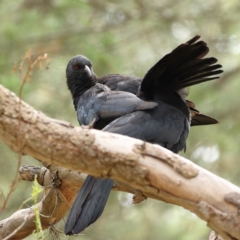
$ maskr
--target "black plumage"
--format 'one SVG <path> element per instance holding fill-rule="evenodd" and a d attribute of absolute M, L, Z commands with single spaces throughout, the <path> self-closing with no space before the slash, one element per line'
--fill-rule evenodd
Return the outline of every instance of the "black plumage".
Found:
<path fill-rule="evenodd" d="M 102 213 L 107 201 L 108 197 L 113 185 L 113 180 L 109 179 L 96 178 L 88 175 L 82 187 L 79 192 L 75 201 L 70 211 L 65 227 L 65 233 L 68 235 L 76 234 L 82 231 L 97 219 L 99 218 Z"/>
<path fill-rule="evenodd" d="M 118 74 L 109 74 L 104 76 L 97 78 L 97 82 L 105 85 L 111 89 L 109 90 L 116 91 L 124 91 L 132 93 L 138 96 L 140 93 L 140 88 L 142 80 L 143 79 L 134 76 L 130 76 Z M 177 92 L 185 99 L 187 105 L 189 108 L 191 116 L 191 127 L 194 126 L 198 126 L 216 124 L 219 122 L 216 119 L 209 116 L 201 113 L 195 108 L 195 104 L 192 102 L 184 98 L 186 98 L 188 94 L 188 93 L 187 89 L 181 89 L 181 90 Z"/>
<path fill-rule="evenodd" d="M 98 83 L 99 83 L 103 84 L 107 86 L 113 91 L 124 91 L 132 93 L 136 95 L 138 95 L 139 90 L 142 82 L 142 78 L 140 78 L 133 76 L 129 76 L 118 74 L 109 74 L 102 77 L 100 77 L 97 79 Z"/>
<path fill-rule="evenodd" d="M 186 148 L 186 141 L 189 131 L 191 121 L 189 108 L 193 108 L 194 104 L 190 102 L 186 104 L 184 88 L 203 82 L 213 80 L 220 77 L 216 76 L 222 72 L 221 65 L 215 64 L 218 61 L 214 58 L 209 58 L 201 59 L 208 53 L 209 49 L 204 41 L 197 41 L 200 37 L 196 37 L 174 49 L 171 53 L 165 56 L 148 71 L 142 81 L 138 79 L 135 80 L 142 83 L 138 89 L 137 93 L 141 100 L 133 94 L 125 92 L 117 92 L 117 94 L 109 90 L 109 88 L 97 82 L 102 82 L 95 75 L 92 70 L 91 62 L 86 58 L 80 55 L 70 60 L 67 69 L 67 83 L 73 97 L 74 105 L 78 115 L 79 123 L 85 125 L 95 121 L 95 127 L 100 121 L 102 123 L 100 128 L 104 126 L 104 120 L 112 121 L 103 130 L 136 138 L 163 146 L 176 153 Z M 101 215 L 112 187 L 113 181 L 109 179 L 103 179 L 89 176 L 78 194 L 77 198 L 70 212 L 65 228 L 65 233 L 70 235 L 79 233 L 96 220 Z M 131 88 L 121 86 L 124 91 Z M 128 79 L 125 83 L 129 83 Z"/>
<path fill-rule="evenodd" d="M 73 101 L 80 125 L 86 125 L 93 124 L 96 129 L 101 129 L 113 120 L 128 113 L 131 113 L 135 111 L 152 109 L 156 107 L 158 103 L 142 100 L 132 93 L 120 91 L 112 91 L 106 86 L 97 82 L 97 77 L 93 72 L 91 63 L 85 56 L 78 55 L 70 60 L 66 69 L 67 85 L 73 96 Z M 113 181 L 109 179 L 101 179 L 88 176 L 83 186 L 79 192 L 74 204 L 70 211 L 68 219 L 65 226 L 65 233 L 70 235 L 78 233 L 88 226 L 89 224 L 93 222 L 101 215 L 111 190 L 113 183 Z"/>
<path fill-rule="evenodd" d="M 116 118 L 131 112 L 139 110 L 144 110 L 153 108 L 157 106 L 157 103 L 153 102 L 147 102 L 139 98 L 135 95 L 129 92 L 117 91 L 112 91 L 106 86 L 97 82 L 97 78 L 92 69 L 92 65 L 90 61 L 84 56 L 78 55 L 70 60 L 68 64 L 66 72 L 67 78 L 67 83 L 68 87 L 72 94 L 73 98 L 74 107 L 77 112 L 78 120 L 81 125 L 88 125 L 94 121 L 95 123 L 95 128 L 100 129 L 102 125 L 105 126 L 109 122 Z"/>

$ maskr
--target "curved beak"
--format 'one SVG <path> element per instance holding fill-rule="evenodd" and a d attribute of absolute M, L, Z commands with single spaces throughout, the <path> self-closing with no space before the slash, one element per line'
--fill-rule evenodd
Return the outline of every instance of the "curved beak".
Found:
<path fill-rule="evenodd" d="M 88 73 L 87 74 L 91 77 L 92 77 L 93 73 L 91 69 L 86 65 L 85 64 L 84 71 Z"/>

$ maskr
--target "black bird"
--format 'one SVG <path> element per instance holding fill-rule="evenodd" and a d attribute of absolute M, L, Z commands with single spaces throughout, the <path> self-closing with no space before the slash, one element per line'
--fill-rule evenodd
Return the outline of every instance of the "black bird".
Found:
<path fill-rule="evenodd" d="M 150 102 L 140 101 L 135 95 L 135 101 L 121 98 L 126 93 L 118 92 L 119 99 L 105 86 L 95 82 L 98 80 L 92 70 L 91 61 L 80 55 L 70 60 L 66 70 L 67 76 L 67 84 L 72 94 L 75 108 L 77 112 L 79 122 L 83 125 L 91 123 L 93 121 L 100 122 L 105 119 L 111 119 L 112 122 L 102 130 L 121 134 L 136 138 L 163 146 L 176 153 L 186 148 L 186 141 L 189 131 L 191 121 L 189 108 L 186 103 L 184 95 L 181 89 L 203 82 L 220 78 L 215 75 L 222 74 L 221 65 L 215 64 L 218 60 L 214 58 L 209 58 L 201 59 L 210 51 L 205 42 L 201 41 L 196 41 L 201 37 L 197 36 L 183 44 L 182 44 L 155 64 L 146 74 L 141 83 L 139 93 L 139 97 Z M 65 228 L 65 233 L 69 235 L 76 234 L 82 231 L 88 226 L 99 218 L 104 208 L 113 184 L 113 180 L 108 179 L 96 178 L 92 176 L 88 176 L 77 196 L 68 218 Z M 131 95 L 130 99 L 134 99 Z"/>
<path fill-rule="evenodd" d="M 157 103 L 153 102 L 149 102 L 142 100 L 132 93 L 120 91 L 112 91 L 106 86 L 97 82 L 97 78 L 93 71 L 91 62 L 85 56 L 78 55 L 70 60 L 66 69 L 67 85 L 72 94 L 74 106 L 77 114 L 80 125 L 88 125 L 93 124 L 95 128 L 100 129 L 108 123 L 115 119 L 128 113 L 140 110 L 148 110 L 156 107 Z M 113 181 L 109 179 L 101 179 L 88 176 L 83 185 L 71 210 L 65 227 L 65 233 L 71 235 L 79 232 L 89 225 L 93 218 L 96 219 L 100 216 L 106 203 L 109 194 L 113 184 Z M 82 217 L 84 214 L 84 220 L 88 223 L 79 229 L 78 225 L 75 229 L 74 225 L 78 220 L 79 215 L 77 213 L 82 207 Z M 90 206 L 88 206 L 88 199 L 92 199 L 92 195 L 94 195 L 94 202 L 90 202 Z M 93 209 L 95 211 L 89 214 L 89 209 Z M 91 219 L 87 219 L 89 215 Z M 85 214 L 85 209 L 88 212 Z M 100 192 L 99 198 L 97 197 Z"/>

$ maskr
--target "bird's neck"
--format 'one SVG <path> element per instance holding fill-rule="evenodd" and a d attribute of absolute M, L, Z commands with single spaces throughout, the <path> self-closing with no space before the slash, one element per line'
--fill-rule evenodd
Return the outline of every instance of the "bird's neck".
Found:
<path fill-rule="evenodd" d="M 76 111 L 77 107 L 77 106 L 79 99 L 87 90 L 96 85 L 95 81 L 88 81 L 84 82 L 76 83 L 71 90 L 72 95 L 73 99 L 73 103 Z"/>
<path fill-rule="evenodd" d="M 181 97 L 179 94 L 174 91 L 170 91 L 170 90 L 160 94 L 155 94 L 154 99 L 165 102 L 166 103 L 180 110 L 186 116 L 189 121 L 190 119 L 190 112 L 188 107 L 185 102 Z"/>

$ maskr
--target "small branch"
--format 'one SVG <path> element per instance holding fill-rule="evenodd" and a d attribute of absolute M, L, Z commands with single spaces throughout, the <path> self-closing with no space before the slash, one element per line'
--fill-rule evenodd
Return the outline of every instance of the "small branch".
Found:
<path fill-rule="evenodd" d="M 128 185 L 133 189 L 141 190 L 145 196 L 153 198 L 181 206 L 193 212 L 208 223 L 209 226 L 226 240 L 240 239 L 240 218 L 239 211 L 240 191 L 238 187 L 223 179 L 201 168 L 190 161 L 161 147 L 123 136 L 95 130 L 84 129 L 80 127 L 75 127 L 68 123 L 52 119 L 37 111 L 22 101 L 21 112 L 21 127 L 16 135 L 18 124 L 18 109 L 17 104 L 19 99 L 12 93 L 0 85 L 0 138 L 14 151 L 18 151 L 18 146 L 17 135 L 21 136 L 22 141 L 24 144 L 21 151 L 25 154 L 30 155 L 43 162 L 57 166 L 88 173 L 98 177 L 107 177 Z M 45 215 L 49 216 L 53 212 L 47 212 Z M 66 200 L 71 203 L 71 198 Z M 55 195 L 57 191 L 53 191 Z"/>
<path fill-rule="evenodd" d="M 19 124 L 17 132 L 18 133 L 21 126 L 21 120 L 20 122 L 21 116 L 21 104 L 22 94 L 23 88 L 26 82 L 31 81 L 31 78 L 30 78 L 32 70 L 34 69 L 34 67 L 38 66 L 41 68 L 43 64 L 44 61 L 46 65 L 46 68 L 48 68 L 49 60 L 47 54 L 36 56 L 34 57 L 33 53 L 30 50 L 26 52 L 26 53 L 19 64 L 18 66 L 16 63 L 12 70 L 12 72 L 14 72 L 18 70 L 21 82 L 18 92 L 18 96 L 20 100 L 19 102 L 18 100 L 18 110 L 19 116 L 18 114 L 19 120 L 18 122 Z M 10 189 L 6 196 L 0 209 L 0 215 L 2 211 L 3 212 L 6 207 L 6 206 L 11 195 L 14 191 L 16 188 L 19 181 L 18 177 L 18 173 L 17 170 L 14 178 L 10 186 Z M 19 141 L 17 145 L 19 146 L 18 156 L 18 160 L 17 169 L 20 167 L 22 160 L 22 155 L 21 148 L 22 150 L 21 141 L 21 136 L 19 136 Z M 26 68 L 24 72 L 24 69 L 24 65 L 26 65 Z M 24 142 L 22 142 L 22 145 L 24 145 Z M 27 64 L 24 63 L 27 62 Z"/>
<path fill-rule="evenodd" d="M 20 176 L 23 180 L 34 181 L 34 176 L 37 175 L 37 180 L 40 185 L 44 187 L 43 197 L 41 202 L 34 206 L 24 209 L 18 210 L 8 218 L 0 221 L 0 239 L 6 238 L 7 239 L 22 239 L 30 235 L 35 231 L 36 227 L 35 220 L 36 220 L 34 208 L 37 206 L 38 207 L 41 219 L 42 228 L 45 229 L 52 225 L 53 225 L 60 221 L 66 214 L 75 198 L 77 192 L 81 186 L 87 174 L 85 174 L 70 170 L 51 166 L 47 168 L 43 167 L 38 167 L 24 166 L 19 169 Z"/>
<path fill-rule="evenodd" d="M 28 208 L 19 210 L 8 218 L 0 221 L 0 239 L 22 239 L 32 234 L 36 229 L 35 218 L 36 220 L 34 209 L 37 206 L 41 217 L 42 228 L 46 229 L 60 221 L 68 212 L 76 196 L 77 192 L 82 185 L 87 175 L 87 174 L 45 164 L 48 167 L 23 166 L 18 170 L 22 180 L 29 181 L 34 181 L 35 175 L 37 176 L 37 180 L 40 185 L 44 187 L 44 190 L 42 199 L 35 207 L 35 205 Z M 115 190 L 131 191 L 118 186 L 116 183 L 114 189 Z"/>

